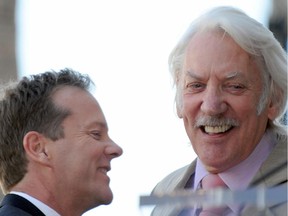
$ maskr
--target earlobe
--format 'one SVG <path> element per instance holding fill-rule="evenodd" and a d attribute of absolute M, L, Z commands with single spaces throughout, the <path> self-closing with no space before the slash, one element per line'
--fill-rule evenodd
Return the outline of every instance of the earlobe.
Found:
<path fill-rule="evenodd" d="M 273 120 L 277 117 L 279 111 L 278 108 L 277 104 L 276 104 L 271 101 L 270 101 L 268 109 L 268 114 L 267 112 L 268 116 L 268 119 Z"/>
<path fill-rule="evenodd" d="M 23 146 L 27 155 L 29 161 L 30 160 L 35 161 L 35 162 L 47 164 L 49 161 L 48 155 L 45 148 L 46 146 L 46 138 L 41 134 L 35 131 L 30 131 L 24 136 L 23 141 Z"/>
<path fill-rule="evenodd" d="M 178 106 L 180 105 L 176 105 L 177 113 L 177 114 L 179 118 L 183 118 L 182 111 L 182 109 Z"/>

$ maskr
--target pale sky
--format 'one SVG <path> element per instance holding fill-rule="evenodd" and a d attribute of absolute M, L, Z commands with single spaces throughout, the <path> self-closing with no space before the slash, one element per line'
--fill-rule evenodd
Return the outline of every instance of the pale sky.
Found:
<path fill-rule="evenodd" d="M 139 208 L 139 196 L 149 194 L 158 181 L 174 170 L 188 164 L 196 157 L 188 140 L 181 120 L 176 116 L 174 104 L 174 93 L 167 65 L 167 58 L 169 53 L 191 21 L 205 10 L 217 5 L 233 5 L 242 9 L 251 16 L 267 26 L 270 5 L 270 0 L 130 0 L 109 0 L 105 1 L 95 0 L 18 0 L 17 11 L 17 52 L 19 72 L 21 76 L 69 67 L 80 72 L 89 74 L 97 86 L 95 96 L 103 110 L 109 125 L 111 138 L 123 148 L 124 152 L 123 156 L 112 161 L 112 169 L 109 173 L 111 180 L 110 184 L 114 194 L 114 199 L 111 205 L 98 207 L 84 214 L 86 216 L 99 215 L 112 216 L 117 215 L 134 216 L 148 215 L 144 210 Z"/>

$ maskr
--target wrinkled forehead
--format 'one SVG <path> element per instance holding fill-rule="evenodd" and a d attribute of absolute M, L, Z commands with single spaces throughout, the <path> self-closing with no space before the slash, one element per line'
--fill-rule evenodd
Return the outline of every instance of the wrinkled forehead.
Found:
<path fill-rule="evenodd" d="M 194 36 L 189 43 L 186 51 L 183 63 L 182 74 L 180 80 L 184 81 L 183 78 L 187 77 L 191 77 L 199 79 L 214 74 L 219 78 L 227 79 L 243 77 L 249 77 L 255 79 L 252 77 L 259 77 L 259 69 L 256 62 L 251 58 L 250 54 L 240 47 L 229 35 L 223 34 L 223 32 L 200 32 Z"/>
<path fill-rule="evenodd" d="M 215 61 L 215 64 L 221 63 L 228 62 L 232 60 L 237 62 L 236 58 L 240 57 L 245 59 L 246 61 L 250 61 L 250 55 L 243 49 L 228 35 L 224 33 L 214 32 L 207 31 L 209 32 L 201 32 L 197 33 L 193 36 L 189 42 L 186 50 L 184 55 L 184 65 L 190 62 L 194 64 L 201 64 L 206 63 L 209 61 Z"/>
<path fill-rule="evenodd" d="M 186 51 L 185 53 L 187 56 L 187 53 L 202 50 L 204 51 L 208 49 L 217 47 L 220 48 L 224 46 L 230 46 L 231 48 L 238 49 L 244 51 L 235 41 L 231 36 L 222 30 L 208 30 L 204 31 L 200 31 L 195 33 L 190 39 L 187 45 Z"/>

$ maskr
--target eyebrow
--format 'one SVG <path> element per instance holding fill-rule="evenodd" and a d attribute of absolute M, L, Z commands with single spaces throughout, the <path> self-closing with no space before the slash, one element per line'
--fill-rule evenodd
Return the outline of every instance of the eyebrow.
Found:
<path fill-rule="evenodd" d="M 239 71 L 232 71 L 234 72 L 229 72 L 229 73 L 225 75 L 225 78 L 229 80 L 230 79 L 238 78 L 242 77 L 241 72 Z M 191 70 L 187 70 L 186 74 L 192 78 L 194 78 L 198 80 L 201 80 L 201 77 L 196 74 L 196 73 Z"/>
<path fill-rule="evenodd" d="M 186 75 L 189 75 L 189 77 L 197 79 L 201 79 L 201 77 L 200 77 L 195 73 L 191 70 L 187 70 L 186 73 Z"/>
<path fill-rule="evenodd" d="M 92 121 L 94 122 L 90 122 L 89 125 L 88 123 L 86 127 L 89 128 L 96 127 L 100 127 L 104 129 L 108 130 L 108 126 L 107 123 L 100 121 Z"/>
<path fill-rule="evenodd" d="M 236 71 L 232 72 L 226 75 L 227 80 L 228 79 L 231 79 L 239 77 L 241 77 L 241 73 L 239 71 Z"/>

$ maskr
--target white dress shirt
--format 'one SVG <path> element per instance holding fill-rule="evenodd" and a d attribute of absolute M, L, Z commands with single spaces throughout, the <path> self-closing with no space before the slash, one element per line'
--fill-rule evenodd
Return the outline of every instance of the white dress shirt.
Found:
<path fill-rule="evenodd" d="M 60 216 L 60 214 L 59 214 L 53 209 L 47 205 L 35 198 L 27 194 L 22 192 L 12 191 L 9 193 L 14 194 L 15 194 L 20 196 L 26 199 L 36 206 L 39 210 L 43 212 L 46 216 Z"/>

